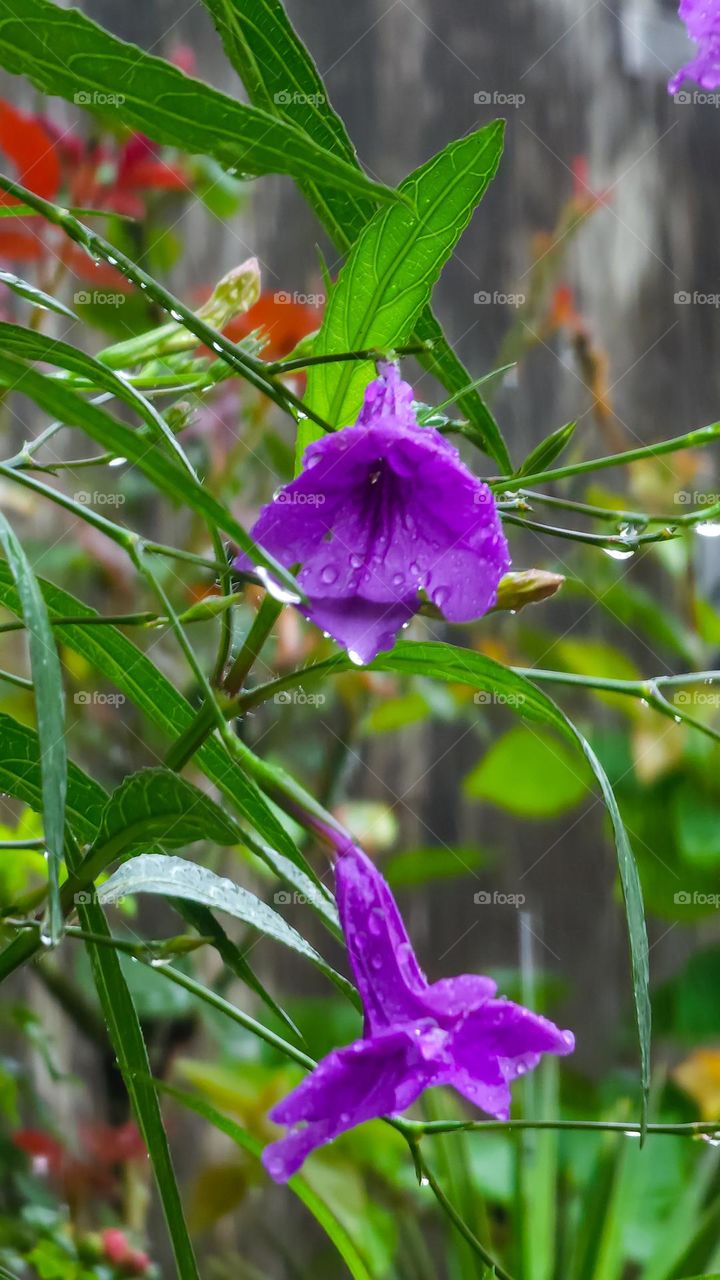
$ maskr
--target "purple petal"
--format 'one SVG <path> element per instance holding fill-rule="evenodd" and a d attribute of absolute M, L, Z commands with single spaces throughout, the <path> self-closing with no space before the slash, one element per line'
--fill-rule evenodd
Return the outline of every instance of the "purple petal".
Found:
<path fill-rule="evenodd" d="M 349 845 L 336 861 L 336 898 L 352 970 L 365 1012 L 365 1035 L 372 1035 L 399 1023 L 432 1019 L 445 1029 L 452 1027 L 459 1016 L 463 1016 L 495 995 L 496 985 L 491 979 L 478 975 L 466 975 L 442 980 L 429 986 L 418 963 L 398 908 L 389 886 L 370 858 L 357 846 Z"/>
<path fill-rule="evenodd" d="M 269 1114 L 276 1123 L 291 1126 L 291 1132 L 266 1148 L 262 1158 L 267 1172 L 276 1182 L 284 1182 L 296 1172 L 311 1151 L 366 1120 L 405 1111 L 426 1087 L 448 1070 L 443 1051 L 447 1035 L 432 1027 L 395 1030 L 371 1039 L 359 1040 L 329 1054 L 302 1083 Z"/>
<path fill-rule="evenodd" d="M 697 55 L 672 78 L 668 87 L 670 93 L 675 94 L 686 78 L 695 79 L 706 91 L 720 87 L 720 0 L 680 0 L 679 15 L 684 21 L 687 27 L 689 37 L 698 44 Z"/>
<path fill-rule="evenodd" d="M 427 989 L 427 982 L 419 966 L 396 903 L 388 885 L 369 857 L 356 846 L 350 846 L 338 857 L 335 868 L 337 904 L 354 979 L 362 1000 L 365 1013 L 365 1035 L 374 1035 L 399 1023 L 416 1020 L 419 1011 L 417 997 Z"/>
<path fill-rule="evenodd" d="M 480 616 L 495 603 L 498 583 L 511 562 L 492 494 L 463 464 L 456 449 L 435 430 L 417 426 L 412 407 L 412 391 L 391 365 L 380 378 L 369 385 L 358 423 L 312 444 L 306 452 L 304 473 L 280 490 L 273 503 L 264 508 L 252 532 L 253 538 L 287 567 L 302 563 L 299 581 L 310 603 L 305 615 L 336 638 L 359 661 L 367 663 L 382 649 L 391 647 L 400 628 L 418 610 L 422 588 L 451 621 L 466 621 Z M 248 569 L 248 560 L 239 556 L 235 566 Z"/>
<path fill-rule="evenodd" d="M 574 1050 L 574 1038 L 571 1032 L 561 1030 L 549 1020 L 508 1000 L 488 1000 L 461 1020 L 448 1048 L 456 1070 L 451 1084 L 483 1110 L 499 1119 L 507 1119 L 510 1097 L 508 1082 L 536 1067 L 543 1053 L 568 1054 Z"/>

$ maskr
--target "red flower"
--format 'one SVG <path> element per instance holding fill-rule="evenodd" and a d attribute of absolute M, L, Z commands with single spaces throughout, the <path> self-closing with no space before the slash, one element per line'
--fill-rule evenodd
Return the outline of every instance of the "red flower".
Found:
<path fill-rule="evenodd" d="M 281 359 L 294 349 L 301 340 L 319 327 L 322 319 L 322 307 L 305 302 L 294 301 L 287 292 L 262 292 L 257 303 L 248 311 L 232 320 L 224 331 L 234 343 L 259 328 L 269 337 L 269 342 L 262 354 L 269 359 Z"/>
<path fill-rule="evenodd" d="M 139 1250 L 134 1249 L 129 1243 L 123 1231 L 118 1228 L 107 1228 L 100 1233 L 105 1257 L 112 1265 L 129 1275 L 142 1276 L 151 1265 L 151 1260 L 147 1254 Z"/>

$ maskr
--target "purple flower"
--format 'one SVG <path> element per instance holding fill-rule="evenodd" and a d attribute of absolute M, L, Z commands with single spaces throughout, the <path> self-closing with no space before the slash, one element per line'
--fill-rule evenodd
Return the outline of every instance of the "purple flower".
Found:
<path fill-rule="evenodd" d="M 357 663 L 368 663 L 383 649 L 391 648 L 398 633 L 420 608 L 422 588 L 449 621 L 462 622 L 481 617 L 495 602 L 498 583 L 511 562 L 491 491 L 465 467 L 456 449 L 434 429 L 419 427 L 413 408 L 412 388 L 401 379 L 397 367 L 387 363 L 366 390 L 364 406 L 355 425 L 328 435 L 306 449 L 303 473 L 277 492 L 272 503 L 263 508 L 251 536 L 286 567 L 302 564 L 298 579 L 307 598 L 306 616 L 343 646 Z M 241 555 L 234 566 L 247 570 L 250 562 Z"/>
<path fill-rule="evenodd" d="M 695 79 L 705 90 L 712 90 L 720 86 L 720 0 L 680 0 L 679 15 L 685 22 L 689 37 L 698 44 L 697 56 L 683 67 L 671 80 L 668 87 L 670 93 L 676 93 L 686 78 Z"/>
<path fill-rule="evenodd" d="M 575 1046 L 572 1032 L 559 1030 L 552 1022 L 504 998 L 495 998 L 496 985 L 490 978 L 469 974 L 429 984 L 419 966 L 392 893 L 373 863 L 359 848 L 348 844 L 336 862 L 336 897 L 353 973 L 366 1014 L 362 1039 L 328 1054 L 302 1083 L 271 1111 L 270 1119 L 289 1128 L 289 1133 L 265 1149 L 262 1161 L 273 1180 L 283 1183 L 296 1172 L 310 1152 L 364 1121 L 405 1111 L 429 1085 L 450 1085 L 486 1113 L 501 1120 L 509 1118 L 511 1081 L 537 1065 L 543 1053 L 569 1054 Z"/>

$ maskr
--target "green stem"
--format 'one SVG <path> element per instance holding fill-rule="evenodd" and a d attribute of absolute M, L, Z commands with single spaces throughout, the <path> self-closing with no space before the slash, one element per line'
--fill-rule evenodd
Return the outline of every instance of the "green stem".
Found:
<path fill-rule="evenodd" d="M 510 1275 L 488 1252 L 448 1198 L 418 1149 L 416 1147 L 415 1152 L 416 1164 L 424 1179 L 430 1187 L 440 1207 L 483 1264 L 497 1280 L 513 1280 Z"/>
<path fill-rule="evenodd" d="M 241 648 L 223 682 L 225 691 L 230 696 L 237 694 L 243 686 L 251 670 L 270 634 L 284 606 L 270 595 L 266 593 L 249 629 Z"/>
<path fill-rule="evenodd" d="M 373 348 L 336 353 L 327 353 L 271 362 L 264 365 L 266 374 L 271 375 L 288 373 L 309 367 L 344 361 L 374 361 L 387 360 L 393 356 L 400 357 L 426 353 L 433 348 L 432 342 L 423 342 L 396 348 L 389 352 Z"/>
<path fill-rule="evenodd" d="M 652 445 L 644 446 L 617 454 L 580 462 L 556 469 L 518 477 L 495 477 L 488 481 L 492 488 L 501 493 L 508 493 L 574 476 L 654 458 L 670 453 L 690 448 L 704 447 L 713 443 L 720 437 L 720 421 L 680 436 Z"/>
<path fill-rule="evenodd" d="M 41 850 L 45 848 L 45 842 L 43 838 L 38 839 L 16 840 L 6 840 L 0 841 L 0 852 L 14 850 Z"/>
<path fill-rule="evenodd" d="M 34 689 L 33 681 L 27 678 L 5 670 L 0 669 L 0 681 L 4 682 L 23 689 Z"/>
<path fill-rule="evenodd" d="M 636 534 L 632 536 L 595 534 L 577 530 L 566 529 L 558 526 L 546 525 L 506 511 L 502 514 L 503 521 L 537 533 L 595 546 L 608 550 L 614 549 L 622 552 L 633 553 L 643 545 L 651 543 L 665 542 L 680 535 L 668 527 L 657 533 Z"/>

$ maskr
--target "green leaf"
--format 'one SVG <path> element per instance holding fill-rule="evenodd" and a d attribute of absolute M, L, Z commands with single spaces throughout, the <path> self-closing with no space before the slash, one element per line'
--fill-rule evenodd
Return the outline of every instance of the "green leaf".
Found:
<path fill-rule="evenodd" d="M 77 318 L 73 312 L 61 302 L 38 287 L 22 279 L 13 273 L 5 270 L 0 270 L 0 281 L 16 294 L 31 302 L 37 307 L 63 315 L 73 320 Z"/>
<path fill-rule="evenodd" d="M 309 138 L 344 160 L 356 164 L 355 152 L 343 122 L 330 103 L 327 90 L 312 59 L 293 28 L 279 0 L 203 0 L 215 22 L 227 54 L 242 79 L 252 103 L 303 130 Z M 340 251 L 349 250 L 374 212 L 368 200 L 308 178 L 298 184 Z M 422 364 L 454 395 L 468 387 L 471 377 L 446 340 L 430 308 L 426 307 L 415 327 L 413 340 L 433 343 L 432 351 L 419 357 Z M 513 470 L 504 440 L 490 410 L 476 389 L 458 396 L 458 406 L 483 441 L 486 452 L 495 459 L 504 474 Z M 310 439 L 309 434 L 303 430 L 299 453 Z"/>
<path fill-rule="evenodd" d="M 518 477 L 537 473 L 548 468 L 563 451 L 571 441 L 577 426 L 577 422 L 573 421 L 558 429 L 543 440 L 531 452 L 514 475 Z"/>
<path fill-rule="evenodd" d="M 203 867 L 176 856 L 148 854 L 134 858 L 122 865 L 97 891 L 100 902 L 109 903 L 140 893 L 146 893 L 184 899 L 228 914 L 312 961 L 338 988 L 355 1000 L 356 994 L 350 983 L 339 975 L 309 943 L 275 911 L 249 891 Z"/>
<path fill-rule="evenodd" d="M 442 269 L 496 171 L 502 153 L 503 125 L 499 120 L 451 144 L 408 177 L 399 188 L 413 206 L 399 205 L 375 215 L 354 245 L 334 287 L 313 349 L 315 355 L 376 347 L 382 350 L 407 342 Z M 340 427 L 354 420 L 361 406 L 364 388 L 373 372 L 372 363 L 352 361 L 313 366 L 309 371 L 307 401 L 328 422 Z"/>
<path fill-rule="evenodd" d="M 65 828 L 65 805 L 67 786 L 67 760 L 65 742 L 64 696 L 60 663 L 44 598 L 26 555 L 6 517 L 0 511 L 0 542 L 17 589 L 26 629 L 34 691 L 39 746 L 44 836 L 48 862 L 49 902 L 49 933 L 52 941 L 57 942 L 62 935 L 63 919 L 60 901 L 59 878 L 63 855 Z"/>
<path fill-rule="evenodd" d="M 119 689 L 165 733 L 172 738 L 179 737 L 195 718 L 192 707 L 150 660 L 120 631 L 110 626 L 86 626 L 69 624 L 54 627 L 61 642 L 81 655 Z M 312 879 L 312 872 L 256 785 L 227 755 L 222 745 L 214 739 L 208 739 L 194 758 L 194 762 L 220 790 L 249 823 L 271 846 Z M 66 592 L 44 580 L 39 582 L 52 617 L 84 616 L 97 617 L 97 612 Z M 17 616 L 22 611 L 8 571 L 0 563 L 0 601 Z M 265 849 L 250 841 L 250 846 L 267 860 Z"/>
<path fill-rule="evenodd" d="M 38 813 L 42 813 L 41 751 L 37 733 L 7 715 L 0 713 L 0 791 L 19 799 Z M 84 843 L 91 841 L 97 832 L 108 796 L 102 786 L 70 761 L 67 773 L 67 792 L 65 808 L 65 836 L 71 832 Z"/>
<path fill-rule="evenodd" d="M 352 1238 L 335 1214 L 301 1174 L 296 1174 L 288 1181 L 287 1186 L 309 1210 L 313 1215 L 339 1253 L 354 1280 L 374 1280 Z M 160 1081 L 157 1086 L 169 1096 L 207 1121 L 217 1129 L 225 1134 L 242 1149 L 259 1160 L 262 1154 L 262 1145 L 244 1129 L 204 1100 Z"/>
<path fill-rule="evenodd" d="M 172 1244 L 179 1280 L 200 1280 L 185 1220 L 155 1086 L 152 1080 L 147 1050 L 136 1010 L 115 951 L 101 944 L 86 942 L 86 948 L 90 959 L 94 980 L 114 1051 L 149 1154 Z M 101 906 L 95 903 L 77 905 L 82 929 L 102 937 L 111 937 Z M 77 871 L 80 861 L 79 856 L 71 864 L 71 870 Z"/>
<path fill-rule="evenodd" d="M 584 769 L 579 771 L 576 759 L 552 736 L 525 728 L 515 728 L 493 743 L 479 762 L 463 780 L 463 792 L 472 799 L 488 801 L 517 815 L 529 818 L 552 818 L 578 805 L 588 791 L 588 784 Z"/>
<path fill-rule="evenodd" d="M 232 515 L 195 477 L 148 442 L 147 438 L 132 430 L 67 386 L 0 351 L 0 384 L 13 388 L 22 384 L 22 392 L 53 417 L 78 427 L 107 450 L 134 463 L 156 487 L 182 505 L 188 505 L 213 526 L 217 526 L 234 539 L 255 564 L 265 568 L 277 580 L 296 588 L 295 580 L 256 544 Z"/>
<path fill-rule="evenodd" d="M 126 854 L 131 850 L 159 842 L 170 847 L 179 847 L 201 840 L 209 840 L 222 845 L 235 845 L 243 840 L 242 830 L 207 795 L 172 771 L 158 767 L 145 769 L 127 777 L 112 794 L 103 814 L 99 831 L 88 856 L 95 862 L 102 856 L 106 865 L 120 854 Z"/>
<path fill-rule="evenodd" d="M 46 0 L 4 0 L 0 21 L 0 64 L 16 75 L 23 75 L 45 94 L 62 97 L 144 133 L 160 143 L 178 147 L 181 151 L 211 156 L 230 171 L 251 174 L 286 173 L 301 179 L 313 179 L 379 200 L 395 200 L 395 192 L 371 181 L 358 169 L 316 145 L 298 129 L 261 110 L 244 105 L 181 72 L 171 64 L 111 35 L 76 9 L 68 9 Z"/>
<path fill-rule="evenodd" d="M 0 347 L 24 359 L 35 361 L 41 360 L 88 378 L 96 386 L 109 392 L 135 410 L 148 426 L 154 435 L 162 437 L 187 470 L 192 470 L 181 447 L 162 416 L 150 401 L 144 396 L 126 379 L 95 358 L 61 341 L 16 325 L 0 322 Z"/>

